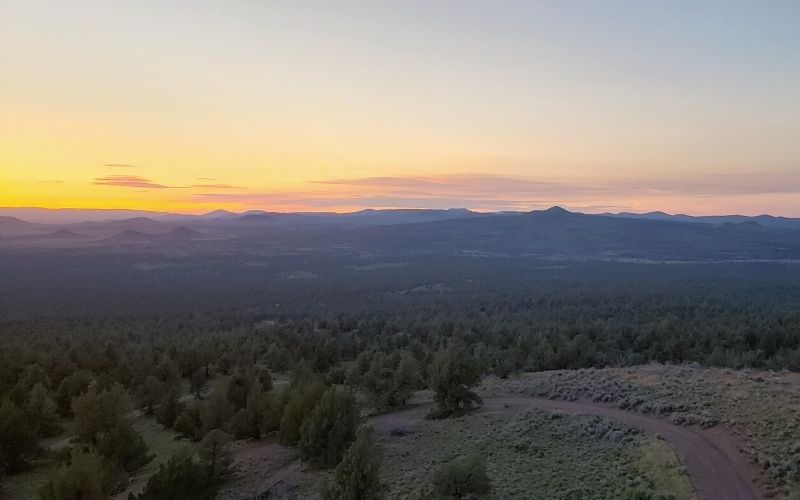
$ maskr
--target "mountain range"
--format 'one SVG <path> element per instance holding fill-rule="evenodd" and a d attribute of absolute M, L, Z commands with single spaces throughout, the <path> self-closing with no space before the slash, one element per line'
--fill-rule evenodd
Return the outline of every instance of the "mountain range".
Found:
<path fill-rule="evenodd" d="M 697 217 L 653 212 L 645 214 L 624 213 L 595 215 L 571 212 L 559 207 L 549 209 L 525 212 L 479 213 L 464 209 L 434 210 L 366 210 L 350 213 L 284 213 L 253 211 L 239 214 L 220 210 L 201 215 L 153 213 L 147 216 L 122 217 L 130 211 L 106 213 L 107 219 L 99 220 L 99 211 L 91 211 L 92 220 L 72 221 L 79 213 L 70 210 L 68 219 L 60 216 L 43 219 L 43 215 L 54 213 L 43 209 L 31 222 L 8 214 L 28 209 L 0 209 L 0 248 L 132 248 L 156 250 L 178 247 L 206 252 L 225 251 L 294 252 L 303 251 L 399 254 L 403 253 L 490 256 L 533 256 L 549 258 L 677 261 L 800 260 L 800 220 L 766 215 L 751 217 L 734 215 Z"/>

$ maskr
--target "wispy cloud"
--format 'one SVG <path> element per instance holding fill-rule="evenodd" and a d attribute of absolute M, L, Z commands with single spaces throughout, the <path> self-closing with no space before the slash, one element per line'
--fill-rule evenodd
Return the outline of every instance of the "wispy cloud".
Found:
<path fill-rule="evenodd" d="M 190 187 L 197 188 L 222 189 L 232 189 L 236 190 L 241 189 L 245 189 L 241 186 L 237 186 L 225 184 L 194 184 Z"/>
<path fill-rule="evenodd" d="M 130 175 L 109 175 L 104 177 L 95 178 L 93 183 L 97 185 L 104 185 L 121 187 L 136 188 L 161 189 L 179 187 L 177 186 L 170 186 L 157 183 L 149 179 L 140 176 Z"/>
<path fill-rule="evenodd" d="M 120 168 L 138 168 L 138 166 L 133 164 L 121 163 L 109 163 L 101 165 L 105 167 Z"/>
<path fill-rule="evenodd" d="M 53 180 L 41 180 L 37 181 L 37 183 L 42 184 L 62 184 L 66 181 L 55 179 Z"/>
<path fill-rule="evenodd" d="M 664 179 L 574 179 L 540 180 L 508 177 L 485 174 L 466 174 L 442 176 L 420 176 L 372 177 L 345 179 L 329 179 L 310 182 L 308 190 L 285 192 L 244 192 L 228 193 L 210 192 L 193 194 L 193 199 L 221 203 L 235 203 L 254 207 L 262 206 L 306 207 L 324 209 L 343 207 L 406 208 L 424 207 L 433 208 L 463 207 L 480 210 L 526 210 L 542 208 L 557 204 L 580 210 L 598 211 L 632 209 L 642 199 L 658 201 L 678 198 L 707 199 L 756 195 L 787 194 L 800 194 L 800 173 L 784 172 L 765 174 L 724 174 Z"/>

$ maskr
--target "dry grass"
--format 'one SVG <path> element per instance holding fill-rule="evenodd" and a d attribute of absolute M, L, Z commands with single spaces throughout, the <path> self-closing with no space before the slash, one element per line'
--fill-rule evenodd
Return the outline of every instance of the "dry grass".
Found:
<path fill-rule="evenodd" d="M 161 464 L 165 463 L 173 456 L 185 450 L 192 450 L 195 445 L 189 441 L 178 438 L 178 434 L 161 426 L 154 418 L 141 416 L 134 423 L 134 427 L 142 436 L 148 447 L 148 453 L 154 456 L 153 460 L 138 471 L 130 480 L 128 488 L 115 497 L 120 500 L 127 500 L 129 493 L 139 494 L 151 475 L 156 472 Z"/>
<path fill-rule="evenodd" d="M 640 447 L 637 463 L 637 468 L 653 481 L 655 488 L 662 491 L 668 491 L 675 495 L 676 500 L 696 500 L 691 482 L 686 472 L 685 467 L 673 450 L 666 442 L 656 439 L 648 439 L 646 443 Z"/>
<path fill-rule="evenodd" d="M 493 481 L 494 493 L 499 498 L 563 498 L 588 493 L 591 498 L 617 498 L 632 485 L 643 485 L 652 492 L 656 483 L 667 486 L 688 484 L 688 478 L 679 466 L 664 470 L 660 477 L 650 476 L 641 457 L 652 455 L 650 441 L 634 429 L 599 417 L 557 414 L 536 410 L 519 413 L 482 410 L 459 418 L 436 421 L 418 419 L 401 425 L 404 435 L 381 434 L 384 451 L 383 479 L 389 487 L 389 498 L 396 499 L 408 498 L 429 485 L 434 470 L 457 457 L 477 453 L 487 459 L 487 471 Z"/>
<path fill-rule="evenodd" d="M 637 367 L 556 371 L 525 374 L 508 380 L 486 379 L 483 389 L 486 394 L 522 394 L 555 399 L 574 400 L 580 399 L 606 403 L 633 411 L 657 415 L 683 425 L 713 426 L 720 424 L 733 431 L 746 445 L 743 450 L 751 461 L 759 465 L 764 472 L 764 484 L 768 493 L 783 494 L 800 489 L 800 374 L 710 368 L 688 365 L 651 364 Z"/>

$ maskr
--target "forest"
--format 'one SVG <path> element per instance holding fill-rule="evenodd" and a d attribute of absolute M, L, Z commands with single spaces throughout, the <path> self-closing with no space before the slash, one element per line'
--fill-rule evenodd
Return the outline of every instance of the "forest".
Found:
<path fill-rule="evenodd" d="M 520 372 L 636 365 L 651 362 L 800 371 L 800 311 L 796 307 L 799 287 L 772 278 L 776 270 L 768 266 L 699 266 L 689 270 L 672 266 L 583 263 L 558 273 L 546 270 L 499 288 L 480 266 L 473 271 L 487 279 L 457 291 L 451 284 L 471 279 L 462 274 L 448 281 L 446 265 L 437 271 L 442 282 L 408 293 L 375 293 L 368 281 L 350 286 L 341 281 L 339 296 L 327 295 L 330 284 L 288 279 L 276 306 L 274 296 L 250 297 L 216 295 L 216 307 L 194 308 L 176 298 L 173 310 L 142 307 L 135 289 L 102 314 L 87 307 L 70 313 L 43 301 L 12 314 L 1 324 L 0 369 L 0 436 L 3 475 L 15 475 L 44 459 L 61 463 L 56 474 L 38 492 L 40 499 L 103 498 L 125 489 L 129 477 L 153 458 L 131 422 L 131 411 L 148 416 L 199 446 L 196 456 L 177 456 L 159 468 L 136 498 L 212 498 L 231 470 L 226 448 L 235 439 L 270 439 L 297 449 L 311 468 L 337 468 L 324 488 L 324 498 L 372 498 L 346 496 L 360 488 L 380 492 L 380 483 L 365 469 L 374 468 L 380 453 L 363 422 L 363 413 L 402 408 L 417 389 L 430 389 L 436 396 L 431 418 L 447 418 L 481 404 L 473 388 L 485 374 L 505 378 Z M 386 275 L 375 284 L 391 292 L 407 285 L 408 276 Z M 464 462 L 445 475 L 444 484 L 479 464 Z M 54 453 L 41 443 L 66 435 L 70 443 Z M 353 468 L 362 471 L 367 484 L 353 484 Z M 175 289 L 151 290 L 161 301 Z M 693 272 L 698 281 L 682 279 Z M 253 307 L 260 297 L 265 307 Z"/>

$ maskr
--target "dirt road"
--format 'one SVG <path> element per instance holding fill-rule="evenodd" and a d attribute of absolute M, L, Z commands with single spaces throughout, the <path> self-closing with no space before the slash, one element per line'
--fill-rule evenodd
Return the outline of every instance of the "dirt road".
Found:
<path fill-rule="evenodd" d="M 659 434 L 675 449 L 686 465 L 699 500 L 760 500 L 765 498 L 752 480 L 759 472 L 738 450 L 735 440 L 721 429 L 706 431 L 689 427 L 678 426 L 657 417 L 639 414 L 603 405 L 583 402 L 572 402 L 525 397 L 496 397 L 484 399 L 484 406 L 487 410 L 512 413 L 535 408 L 551 411 L 579 414 L 597 415 L 634 426 L 650 434 Z M 428 410 L 428 406 L 421 406 L 399 412 L 374 417 L 371 422 L 378 432 L 388 432 L 397 425 L 424 417 Z"/>

